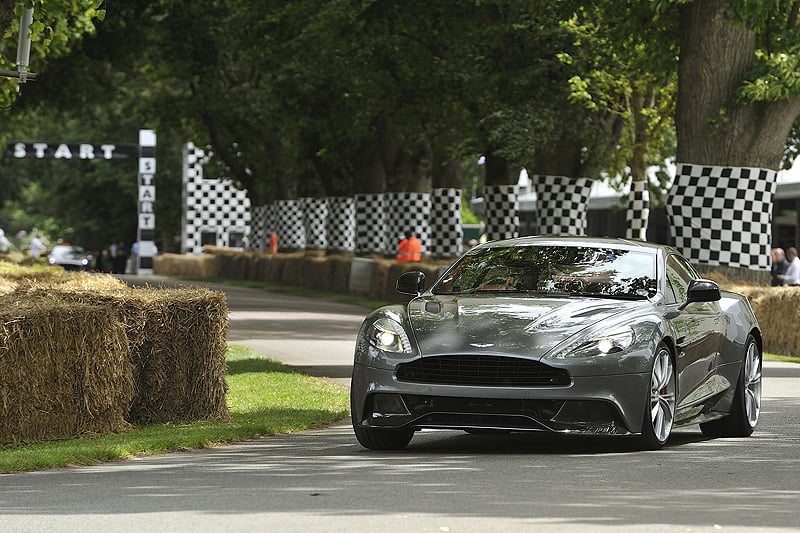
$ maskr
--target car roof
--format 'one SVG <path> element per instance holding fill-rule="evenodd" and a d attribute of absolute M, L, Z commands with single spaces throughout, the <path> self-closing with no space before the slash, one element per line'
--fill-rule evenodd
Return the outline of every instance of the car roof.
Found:
<path fill-rule="evenodd" d="M 522 237 L 492 241 L 479 245 L 475 249 L 484 248 L 526 246 L 567 246 L 610 247 L 627 250 L 637 250 L 655 253 L 659 251 L 666 253 L 675 253 L 676 251 L 673 247 L 666 245 L 633 239 L 602 237 L 570 236 L 528 236 Z"/>

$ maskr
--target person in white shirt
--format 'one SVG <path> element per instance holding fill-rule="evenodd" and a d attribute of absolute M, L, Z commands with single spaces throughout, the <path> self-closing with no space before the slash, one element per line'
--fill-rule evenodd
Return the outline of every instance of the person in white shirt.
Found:
<path fill-rule="evenodd" d="M 11 247 L 11 243 L 5 235 L 4 229 L 0 229 L 0 253 L 6 253 L 10 251 Z"/>
<path fill-rule="evenodd" d="M 783 275 L 778 275 L 778 279 L 782 280 L 784 285 L 800 285 L 800 258 L 798 258 L 798 253 L 796 247 L 789 247 L 786 251 L 786 257 L 789 262 L 789 265 L 786 271 Z"/>
<path fill-rule="evenodd" d="M 37 259 L 40 257 L 41 252 L 45 251 L 48 248 L 43 244 L 38 235 L 34 235 L 31 241 L 29 246 L 30 252 L 30 256 Z"/>

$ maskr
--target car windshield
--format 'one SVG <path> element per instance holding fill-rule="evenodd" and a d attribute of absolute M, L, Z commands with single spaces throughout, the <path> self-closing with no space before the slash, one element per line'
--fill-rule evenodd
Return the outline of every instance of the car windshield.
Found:
<path fill-rule="evenodd" d="M 539 293 L 547 295 L 579 295 L 631 299 L 644 299 L 655 295 L 657 288 L 655 269 L 655 253 L 599 247 L 542 245 L 479 248 L 462 257 L 432 289 L 434 294 L 463 294 L 485 292 L 512 292 Z"/>

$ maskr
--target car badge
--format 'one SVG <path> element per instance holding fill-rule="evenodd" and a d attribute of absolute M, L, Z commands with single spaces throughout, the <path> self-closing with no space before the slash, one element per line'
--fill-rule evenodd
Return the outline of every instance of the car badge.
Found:
<path fill-rule="evenodd" d="M 478 348 L 485 348 L 494 346 L 494 344 L 492 343 L 470 343 L 470 347 L 471 346 Z"/>

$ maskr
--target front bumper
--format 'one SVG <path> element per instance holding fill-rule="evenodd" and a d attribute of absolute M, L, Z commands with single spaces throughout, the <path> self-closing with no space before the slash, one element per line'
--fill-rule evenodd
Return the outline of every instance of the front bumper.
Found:
<path fill-rule="evenodd" d="M 580 377 L 573 376 L 571 385 L 550 387 L 494 387 L 439 385 L 398 381 L 392 371 L 355 364 L 351 386 L 353 420 L 363 427 L 386 428 L 402 428 L 502 429 L 520 431 L 542 431 L 599 435 L 624 435 L 640 433 L 650 386 L 649 373 Z"/>

